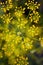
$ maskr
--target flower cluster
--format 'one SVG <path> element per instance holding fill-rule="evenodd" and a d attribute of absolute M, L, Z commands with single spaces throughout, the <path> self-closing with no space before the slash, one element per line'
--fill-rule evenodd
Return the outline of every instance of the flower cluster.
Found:
<path fill-rule="evenodd" d="M 11 64 L 16 65 L 25 65 L 23 64 L 28 65 L 29 63 L 25 61 L 28 61 L 28 58 L 23 56 L 16 57 L 12 56 L 9 58 L 9 64 L 13 65 Z M 12 62 L 11 63 L 11 61 L 12 61 Z"/>
<path fill-rule="evenodd" d="M 4 52 L 5 56 L 6 56 L 8 57 L 8 61 L 10 65 L 28 65 L 29 64 L 28 61 L 28 57 L 27 59 L 26 55 L 28 51 L 33 49 L 33 45 L 34 39 L 35 38 L 39 35 L 40 35 L 40 34 L 41 30 L 40 32 L 41 27 L 39 30 L 39 27 L 34 25 L 35 24 L 32 25 L 32 22 L 37 23 L 38 23 L 40 16 L 38 12 L 35 10 L 39 8 L 40 4 L 36 3 L 38 2 L 34 3 L 34 0 L 30 1 L 32 0 L 28 0 L 28 2 L 24 3 L 25 5 L 24 4 L 25 7 L 20 6 L 20 7 L 16 5 L 14 6 L 13 0 L 8 0 L 4 3 L 0 3 L 0 8 L 1 6 L 0 11 L 2 14 L 0 14 L 0 41 L 1 39 L 0 43 L 0 47 L 3 52 Z M 27 17 L 25 17 L 24 13 L 25 15 L 25 10 L 26 8 L 31 10 L 30 11 L 30 12 Z M 3 56 L 2 52 L 0 52 L 0 58 L 4 57 Z M 30 23 L 31 25 L 29 25 Z"/>

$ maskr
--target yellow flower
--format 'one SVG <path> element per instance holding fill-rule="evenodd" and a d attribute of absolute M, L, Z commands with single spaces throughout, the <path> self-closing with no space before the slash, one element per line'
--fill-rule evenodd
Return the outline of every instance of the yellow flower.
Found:
<path fill-rule="evenodd" d="M 28 43 L 30 40 L 30 38 L 26 37 L 28 38 L 24 38 L 24 43 Z"/>
<path fill-rule="evenodd" d="M 20 42 L 22 39 L 22 37 L 18 36 L 15 38 L 15 42 L 16 44 L 20 43 Z"/>
<path fill-rule="evenodd" d="M 9 5 L 12 1 L 13 0 L 8 0 Z"/>
<path fill-rule="evenodd" d="M 6 8 L 3 8 L 3 11 L 6 12 Z"/>
<path fill-rule="evenodd" d="M 14 12 L 14 15 L 19 18 L 20 17 L 22 16 L 22 11 L 18 10 L 19 11 Z"/>

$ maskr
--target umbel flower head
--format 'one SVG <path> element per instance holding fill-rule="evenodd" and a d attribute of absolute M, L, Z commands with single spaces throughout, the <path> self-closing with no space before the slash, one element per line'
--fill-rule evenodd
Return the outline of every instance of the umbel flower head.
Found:
<path fill-rule="evenodd" d="M 8 62 L 10 65 L 28 65 L 29 63 L 28 63 L 28 58 L 26 57 L 26 55 L 29 50 L 31 51 L 32 49 L 34 49 L 34 44 L 33 43 L 34 41 L 38 41 L 36 39 L 37 36 L 39 36 L 41 34 L 40 32 L 41 32 L 41 28 L 39 29 L 38 25 L 37 27 L 34 24 L 32 25 L 32 22 L 34 22 L 35 23 L 38 24 L 40 16 L 36 9 L 38 9 L 40 4 L 37 3 L 38 2 L 34 3 L 34 0 L 31 1 L 31 0 L 28 0 L 29 1 L 24 3 L 24 6 L 20 6 L 17 4 L 19 2 L 19 0 L 17 0 L 17 3 L 16 3 L 16 1 L 13 0 L 7 0 L 7 1 L 5 1 L 5 3 L 3 2 L 3 3 L 0 3 L 0 12 L 1 14 L 0 14 L 0 48 L 1 48 L 1 51 L 3 51 L 5 55 L 6 56 L 8 57 Z M 27 17 L 25 16 L 25 11 L 27 7 L 27 9 L 30 9 L 30 13 L 28 12 L 28 16 Z M 0 58 L 4 57 L 2 56 L 3 55 L 2 52 L 0 52 Z M 14 3 L 16 3 L 16 5 Z M 5 41 L 3 42 L 3 40 Z M 31 12 L 31 11 L 33 11 Z M 10 61 L 12 61 L 10 62 Z M 24 1 L 24 0 L 23 0 Z M 3 45 L 2 45 L 3 44 Z M 2 55 L 1 55 L 2 54 Z"/>

